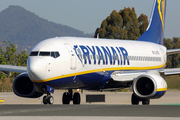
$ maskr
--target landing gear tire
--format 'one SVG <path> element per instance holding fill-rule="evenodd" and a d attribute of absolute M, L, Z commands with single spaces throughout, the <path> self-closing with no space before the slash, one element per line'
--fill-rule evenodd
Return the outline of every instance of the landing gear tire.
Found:
<path fill-rule="evenodd" d="M 43 104 L 47 104 L 47 96 L 44 96 L 43 99 Z"/>
<path fill-rule="evenodd" d="M 48 102 L 46 103 L 53 104 L 54 102 L 54 100 L 53 96 L 48 96 L 46 100 Z"/>
<path fill-rule="evenodd" d="M 131 99 L 131 101 L 132 105 L 139 105 L 139 99 L 133 92 Z"/>
<path fill-rule="evenodd" d="M 49 96 L 44 96 L 43 99 L 43 104 L 53 104 L 54 103 L 54 99 L 53 96 L 47 95 Z"/>
<path fill-rule="evenodd" d="M 73 90 L 72 89 L 68 89 L 68 92 L 64 92 L 63 96 L 62 97 L 62 103 L 65 104 L 70 104 L 70 101 L 73 101 L 73 104 L 77 104 L 76 105 L 80 104 L 81 100 L 80 94 L 77 92 L 76 91 L 73 95 Z"/>
<path fill-rule="evenodd" d="M 143 105 L 149 105 L 150 101 L 150 99 L 143 99 L 142 102 Z"/>
<path fill-rule="evenodd" d="M 81 98 L 80 100 L 80 95 L 77 91 L 75 94 L 74 92 L 73 100 L 73 104 L 80 104 Z"/>
<path fill-rule="evenodd" d="M 70 104 L 70 99 L 71 101 L 70 94 L 69 92 L 68 92 L 64 92 L 62 99 L 63 104 Z"/>

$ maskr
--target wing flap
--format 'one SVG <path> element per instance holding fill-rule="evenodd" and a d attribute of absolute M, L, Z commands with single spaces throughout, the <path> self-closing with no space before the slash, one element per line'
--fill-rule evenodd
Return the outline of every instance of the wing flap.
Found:
<path fill-rule="evenodd" d="M 134 80 L 139 76 L 143 74 L 150 73 L 151 73 L 155 74 L 160 75 L 159 71 L 155 70 L 149 70 L 147 71 L 129 71 L 131 72 L 126 71 L 124 72 L 120 71 L 116 71 L 111 74 L 111 78 L 115 81 L 120 82 L 129 82 Z"/>
<path fill-rule="evenodd" d="M 114 81 L 123 82 L 127 82 L 132 81 L 137 77 L 140 75 L 146 73 L 144 72 L 127 72 L 115 71 L 117 72 L 113 72 L 111 75 L 111 77 Z"/>

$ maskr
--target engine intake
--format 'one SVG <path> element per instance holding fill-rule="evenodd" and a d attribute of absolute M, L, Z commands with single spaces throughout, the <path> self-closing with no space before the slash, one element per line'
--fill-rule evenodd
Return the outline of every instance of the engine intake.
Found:
<path fill-rule="evenodd" d="M 13 84 L 13 91 L 17 96 L 31 98 L 37 98 L 43 95 L 44 93 L 44 91 L 42 87 L 32 82 L 28 76 L 28 74 L 27 73 L 23 73 L 19 75 L 14 79 Z"/>
<path fill-rule="evenodd" d="M 139 80 L 137 82 L 137 91 L 142 95 L 147 95 L 152 94 L 155 88 L 155 86 L 153 82 L 150 78 L 144 77 L 143 77 L 139 78 Z"/>
<path fill-rule="evenodd" d="M 160 76 L 156 74 L 148 73 L 146 74 L 144 74 L 139 76 L 134 80 L 133 85 L 133 90 L 136 95 L 141 98 L 150 98 L 148 99 L 158 98 L 162 97 L 165 93 L 167 88 L 167 85 L 164 79 Z"/>

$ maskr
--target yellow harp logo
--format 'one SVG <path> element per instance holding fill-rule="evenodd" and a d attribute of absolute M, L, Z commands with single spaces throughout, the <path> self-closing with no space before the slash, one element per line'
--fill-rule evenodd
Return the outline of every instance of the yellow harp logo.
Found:
<path fill-rule="evenodd" d="M 158 8 L 161 21 L 163 29 L 163 33 L 164 31 L 164 26 L 165 12 L 165 0 L 157 0 L 158 4 Z"/>

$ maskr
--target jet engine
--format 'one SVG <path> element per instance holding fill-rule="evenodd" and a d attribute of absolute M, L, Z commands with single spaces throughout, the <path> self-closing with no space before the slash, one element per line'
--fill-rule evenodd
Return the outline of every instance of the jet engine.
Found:
<path fill-rule="evenodd" d="M 44 89 L 40 86 L 39 85 L 32 82 L 28 76 L 28 73 L 23 73 L 19 75 L 14 79 L 13 84 L 13 90 L 16 95 L 22 97 L 33 98 L 37 98 L 43 95 L 44 93 Z"/>
<path fill-rule="evenodd" d="M 148 73 L 141 75 L 136 78 L 133 82 L 133 90 L 136 96 L 137 96 L 141 98 L 153 99 L 162 97 L 165 93 L 167 89 L 167 84 L 165 80 L 159 75 L 151 73 Z"/>

